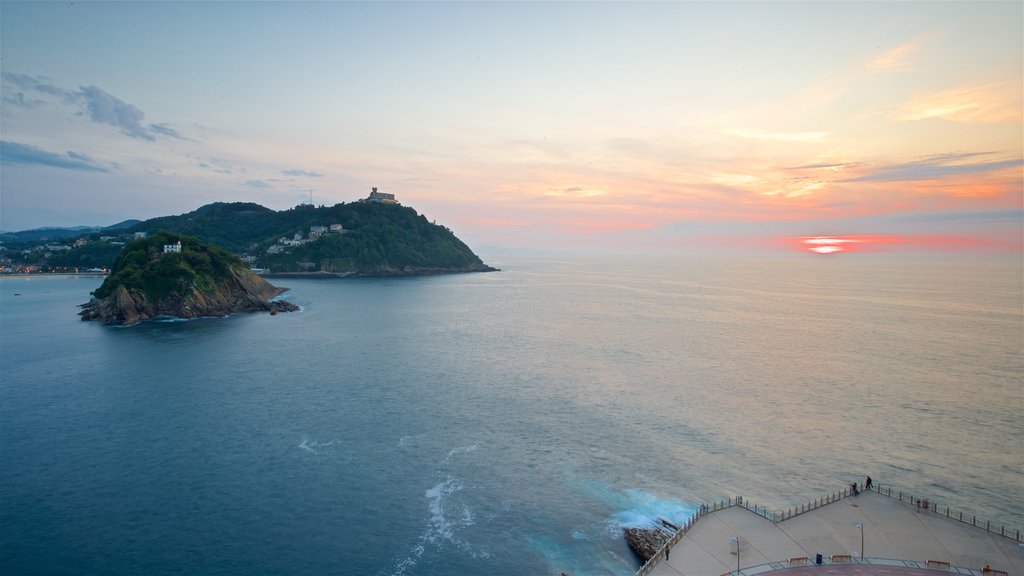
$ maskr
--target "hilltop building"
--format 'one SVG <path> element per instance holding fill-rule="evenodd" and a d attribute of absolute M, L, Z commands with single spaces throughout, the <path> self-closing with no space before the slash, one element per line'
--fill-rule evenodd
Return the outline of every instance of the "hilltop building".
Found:
<path fill-rule="evenodd" d="M 370 195 L 361 201 L 365 202 L 369 202 L 391 204 L 397 204 L 394 194 L 386 193 L 381 193 L 377 191 L 377 187 L 372 187 Z"/>
<path fill-rule="evenodd" d="M 180 240 L 173 244 L 165 244 L 163 247 L 163 253 L 181 253 L 182 245 Z"/>

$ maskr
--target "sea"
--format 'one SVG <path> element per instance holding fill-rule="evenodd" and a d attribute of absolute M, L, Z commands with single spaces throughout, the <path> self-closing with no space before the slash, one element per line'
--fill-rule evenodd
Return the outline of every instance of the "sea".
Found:
<path fill-rule="evenodd" d="M 0 573 L 13 575 L 560 575 L 630 575 L 640 566 L 623 539 L 623 527 L 686 519 L 703 503 L 737 496 L 779 512 L 872 477 L 875 484 L 925 497 L 1008 529 L 1024 529 L 1024 276 L 1021 259 L 796 254 L 753 257 L 603 257 L 510 255 L 485 258 L 501 272 L 397 278 L 273 279 L 301 311 L 190 320 L 164 318 L 122 328 L 82 322 L 76 314 L 101 277 L 5 277 L 0 280 Z"/>

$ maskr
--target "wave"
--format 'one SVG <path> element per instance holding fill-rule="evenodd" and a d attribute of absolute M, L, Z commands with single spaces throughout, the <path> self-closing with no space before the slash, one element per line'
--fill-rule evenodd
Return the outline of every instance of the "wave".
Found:
<path fill-rule="evenodd" d="M 691 517 L 697 507 L 674 498 L 666 498 L 651 492 L 635 489 L 629 489 L 623 492 L 622 509 L 613 515 L 615 522 L 620 528 L 629 527 L 655 527 L 661 518 L 666 519 L 676 524 L 681 524 Z"/>
<path fill-rule="evenodd" d="M 469 506 L 455 497 L 464 487 L 463 481 L 449 474 L 445 480 L 425 491 L 428 504 L 429 517 L 424 532 L 405 558 L 396 561 L 390 576 L 401 576 L 414 566 L 430 547 L 440 550 L 450 545 L 475 559 L 483 559 L 490 558 L 491 554 L 478 548 L 460 537 L 461 531 L 475 524 L 475 515 Z"/>
<path fill-rule="evenodd" d="M 425 434 L 419 434 L 417 435 L 405 435 L 401 437 L 398 443 L 398 447 L 401 448 L 413 447 L 417 446 L 420 442 L 425 436 Z"/>
<path fill-rule="evenodd" d="M 149 321 L 157 323 L 167 323 L 188 322 L 190 319 L 173 316 L 162 315 L 153 318 Z"/>
<path fill-rule="evenodd" d="M 472 444 L 474 445 L 457 447 L 451 450 L 448 454 L 446 458 L 442 461 L 442 465 L 448 465 L 451 461 L 453 457 L 460 454 L 472 452 L 478 450 L 478 444 Z"/>
<path fill-rule="evenodd" d="M 322 449 L 332 446 L 339 441 L 334 440 L 327 442 L 322 442 L 315 440 L 311 440 L 310 438 L 303 436 L 302 440 L 298 447 L 299 448 L 313 454 L 320 454 Z"/>
<path fill-rule="evenodd" d="M 675 498 L 668 497 L 648 490 L 632 488 L 626 489 L 619 489 L 597 481 L 585 482 L 585 491 L 614 511 L 606 520 L 606 534 L 609 538 L 622 539 L 623 529 L 629 527 L 656 527 L 661 519 L 666 519 L 678 525 L 686 522 L 696 510 L 697 506 Z"/>

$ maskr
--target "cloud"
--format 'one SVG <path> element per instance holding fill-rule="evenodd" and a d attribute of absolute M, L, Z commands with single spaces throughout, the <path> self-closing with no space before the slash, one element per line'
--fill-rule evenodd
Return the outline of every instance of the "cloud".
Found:
<path fill-rule="evenodd" d="M 48 79 L 44 77 L 34 77 L 22 74 L 7 72 L 3 72 L 0 76 L 6 84 L 17 86 L 25 90 L 29 90 L 60 97 L 66 101 L 70 101 L 74 97 L 72 92 L 65 90 L 47 82 Z"/>
<path fill-rule="evenodd" d="M 185 139 L 182 135 L 165 123 L 159 124 L 150 124 L 149 129 L 151 132 L 166 136 L 181 139 Z"/>
<path fill-rule="evenodd" d="M 25 92 L 34 92 L 59 98 L 61 103 L 75 106 L 79 109 L 78 114 L 86 117 L 93 122 L 116 127 L 130 137 L 154 142 L 159 137 L 169 137 L 183 139 L 183 135 L 166 123 L 144 124 L 145 113 L 137 107 L 94 85 L 80 86 L 78 90 L 68 90 L 49 83 L 45 77 L 36 77 L 3 71 L 2 76 L 5 85 L 15 86 L 23 90 L 4 96 L 3 101 L 24 108 L 32 108 L 46 103 L 46 101 L 27 97 Z"/>
<path fill-rule="evenodd" d="M 813 163 L 815 164 L 810 164 L 788 167 L 784 169 L 789 170 L 813 170 L 817 169 L 838 170 L 844 170 L 858 165 L 858 163 Z"/>
<path fill-rule="evenodd" d="M 33 108 L 45 103 L 45 101 L 38 99 L 34 99 L 30 100 L 26 98 L 24 93 L 19 91 L 9 96 L 4 96 L 2 100 L 6 103 L 19 107 L 28 109 Z"/>
<path fill-rule="evenodd" d="M 913 42 L 889 49 L 869 61 L 866 66 L 867 69 L 874 72 L 883 72 L 901 69 L 907 66 L 910 54 L 917 48 L 917 43 Z"/>
<path fill-rule="evenodd" d="M 4 164 L 40 165 L 77 171 L 94 172 L 108 172 L 110 171 L 85 154 L 69 151 L 63 154 L 51 152 L 32 146 L 4 140 L 0 142 L 0 161 Z"/>
<path fill-rule="evenodd" d="M 1024 165 L 1024 160 L 1020 158 L 989 162 L 953 164 L 949 162 L 984 155 L 991 153 L 956 153 L 932 156 L 916 162 L 884 165 L 870 169 L 868 174 L 840 181 L 842 182 L 930 180 L 965 174 L 985 173 Z"/>
<path fill-rule="evenodd" d="M 910 121 L 938 118 L 962 123 L 996 123 L 1006 121 L 1020 121 L 1022 117 L 1022 102 L 1019 82 L 1002 82 L 982 85 L 964 86 L 916 97 L 902 106 L 891 115 L 895 120 Z"/>
<path fill-rule="evenodd" d="M 818 143 L 822 142 L 829 136 L 829 132 L 823 131 L 787 132 L 772 132 L 756 130 L 742 129 L 732 129 L 724 131 L 728 135 L 749 139 L 804 143 Z"/>
<path fill-rule="evenodd" d="M 133 105 L 127 103 L 95 86 L 80 87 L 78 94 L 81 98 L 85 114 L 94 122 L 114 126 L 121 129 L 123 133 L 132 137 L 151 141 L 155 139 L 148 128 L 142 125 L 145 114 Z"/>
<path fill-rule="evenodd" d="M 262 189 L 265 188 L 272 188 L 271 184 L 264 180 L 247 180 L 244 184 L 249 187 Z"/>
<path fill-rule="evenodd" d="M 289 169 L 285 170 L 282 170 L 281 173 L 289 176 L 304 177 L 323 177 L 324 175 L 320 173 L 305 170 L 297 169 Z"/>

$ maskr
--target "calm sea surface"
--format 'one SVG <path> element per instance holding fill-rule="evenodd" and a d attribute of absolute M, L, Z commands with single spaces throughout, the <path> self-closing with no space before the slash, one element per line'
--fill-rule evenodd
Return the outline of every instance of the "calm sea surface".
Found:
<path fill-rule="evenodd" d="M 76 309 L 100 283 L 100 278 L 5 278 L 0 281 L 0 574 L 524 575 L 528 574 L 629 575 L 638 566 L 622 539 L 621 527 L 659 517 L 684 520 L 700 502 L 738 495 L 778 511 L 837 490 L 865 476 L 1015 528 L 1024 528 L 1024 275 L 1020 260 L 914 260 L 843 255 L 729 260 L 491 259 L 501 273 L 395 279 L 279 280 L 303 311 L 109 327 L 78 321 Z"/>

